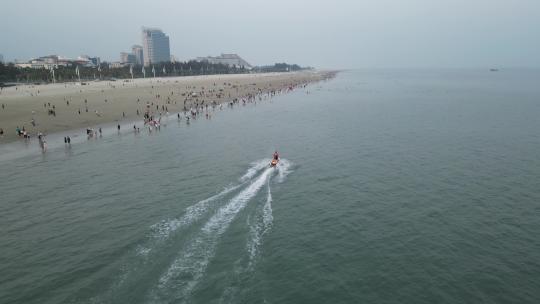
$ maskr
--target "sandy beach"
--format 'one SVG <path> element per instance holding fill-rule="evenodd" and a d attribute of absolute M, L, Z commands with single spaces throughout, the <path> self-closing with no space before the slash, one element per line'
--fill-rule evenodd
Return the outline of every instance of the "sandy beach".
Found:
<path fill-rule="evenodd" d="M 65 83 L 41 85 L 21 85 L 3 88 L 0 94 L 0 127 L 4 133 L 0 138 L 0 144 L 25 139 L 17 134 L 16 129 L 24 129 L 32 139 L 40 132 L 47 134 L 63 131 L 97 126 L 108 123 L 144 120 L 143 113 L 148 112 L 153 116 L 179 113 L 192 108 L 215 105 L 265 93 L 274 92 L 330 77 L 329 72 L 303 71 L 304 72 L 285 73 L 241 74 L 136 79 L 132 80 L 96 81 L 82 83 Z"/>

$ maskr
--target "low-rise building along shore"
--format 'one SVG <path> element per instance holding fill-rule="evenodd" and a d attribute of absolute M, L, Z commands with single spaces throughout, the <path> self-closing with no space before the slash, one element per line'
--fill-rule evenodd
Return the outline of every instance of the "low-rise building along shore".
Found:
<path fill-rule="evenodd" d="M 201 57 L 197 57 L 196 60 L 202 62 L 207 62 L 213 64 L 222 64 L 230 66 L 243 67 L 246 69 L 251 69 L 252 67 L 249 63 L 238 55 L 236 54 L 221 54 L 220 56 L 212 57 L 213 56 Z"/>

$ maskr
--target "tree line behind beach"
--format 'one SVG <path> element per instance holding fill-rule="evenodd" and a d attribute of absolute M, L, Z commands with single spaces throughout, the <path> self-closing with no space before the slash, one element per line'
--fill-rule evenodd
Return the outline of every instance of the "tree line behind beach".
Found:
<path fill-rule="evenodd" d="M 303 68 L 296 64 L 278 63 L 268 66 L 256 67 L 250 70 L 242 66 L 230 66 L 222 64 L 214 64 L 202 61 L 189 61 L 185 62 L 175 62 L 159 63 L 149 67 L 137 66 L 128 66 L 116 68 L 109 68 L 108 63 L 103 63 L 96 67 L 85 67 L 79 66 L 79 74 L 77 75 L 77 66 L 59 66 L 54 69 L 54 78 L 50 69 L 18 68 L 12 63 L 4 64 L 0 62 L 0 87 L 7 83 L 40 83 L 65 82 L 79 81 L 79 76 L 81 81 L 85 81 L 101 79 L 106 80 L 115 79 L 146 78 L 157 77 L 226 74 L 241 74 L 255 72 L 284 72 L 304 70 L 310 68 Z"/>

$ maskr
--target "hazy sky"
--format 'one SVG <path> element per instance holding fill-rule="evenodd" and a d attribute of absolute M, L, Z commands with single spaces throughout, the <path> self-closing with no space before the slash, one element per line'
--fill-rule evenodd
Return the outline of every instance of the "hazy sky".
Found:
<path fill-rule="evenodd" d="M 286 62 L 325 68 L 396 67 L 540 67 L 540 0 L 269 0 L 156 0 L 152 1 L 124 0 L 0 0 L 0 52 L 6 60 L 24 60 L 41 55 L 56 54 L 73 57 L 83 54 L 100 57 L 104 60 L 118 61 L 120 51 L 129 51 L 133 44 L 141 44 L 141 26 L 158 27 L 170 36 L 171 53 L 181 60 L 222 53 L 237 53 L 254 65 L 270 64 L 276 62 Z"/>

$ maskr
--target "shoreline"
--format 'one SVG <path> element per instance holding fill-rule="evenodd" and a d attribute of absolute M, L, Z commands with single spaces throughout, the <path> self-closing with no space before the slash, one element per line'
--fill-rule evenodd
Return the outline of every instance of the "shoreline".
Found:
<path fill-rule="evenodd" d="M 198 114 L 210 107 L 220 106 L 224 103 L 237 102 L 259 98 L 263 94 L 275 93 L 306 84 L 332 78 L 336 72 L 330 71 L 299 71 L 301 72 L 278 73 L 211 75 L 120 80 L 87 82 L 83 85 L 76 83 L 65 83 L 41 85 L 26 85 L 4 88 L 0 95 L 0 127 L 5 132 L 0 139 L 0 145 L 16 142 L 35 142 L 39 132 L 44 134 L 65 133 L 108 125 L 133 123 L 138 121 L 141 126 L 146 113 L 153 117 L 181 114 L 182 118 L 194 108 Z M 17 127 L 26 131 L 30 137 L 29 141 L 16 134 Z"/>

